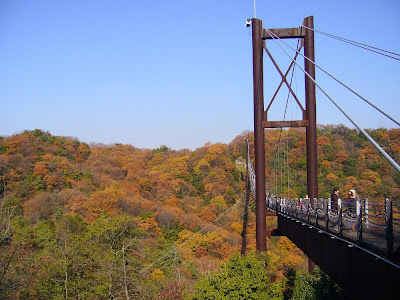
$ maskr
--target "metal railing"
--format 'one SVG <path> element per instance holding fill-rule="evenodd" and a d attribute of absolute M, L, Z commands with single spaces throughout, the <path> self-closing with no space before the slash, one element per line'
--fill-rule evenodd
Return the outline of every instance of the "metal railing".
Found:
<path fill-rule="evenodd" d="M 375 251 L 388 257 L 392 256 L 395 249 L 400 248 L 400 206 L 398 202 L 394 203 L 389 199 L 385 199 L 383 202 L 373 201 L 369 201 L 368 199 L 351 201 L 346 202 L 339 199 L 337 206 L 328 199 L 311 199 L 307 198 L 293 199 L 280 198 L 268 195 L 266 198 L 266 208 L 276 212 L 296 219 L 356 243 L 361 246 Z"/>
<path fill-rule="evenodd" d="M 329 199 L 308 199 L 310 198 L 288 199 L 269 195 L 266 196 L 266 208 L 277 213 L 294 218 L 303 222 L 347 240 L 360 246 L 390 258 L 396 250 L 400 251 L 400 201 L 393 202 L 389 199 L 378 201 L 366 199 L 339 199 L 336 204 Z M 253 195 L 255 195 L 255 179 L 254 170 L 250 159 L 248 159 L 248 167 L 251 179 L 250 182 Z"/>

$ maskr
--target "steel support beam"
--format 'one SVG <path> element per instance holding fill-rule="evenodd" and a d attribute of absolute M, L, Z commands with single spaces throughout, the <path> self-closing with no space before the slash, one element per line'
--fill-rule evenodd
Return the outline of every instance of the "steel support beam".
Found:
<path fill-rule="evenodd" d="M 400 268 L 384 260 L 380 259 L 376 256 L 356 245 L 342 239 L 334 237 L 333 235 L 313 227 L 308 226 L 304 226 L 296 220 L 278 214 L 278 229 L 280 233 L 286 236 L 323 270 L 326 274 L 342 288 L 346 296 L 350 299 L 397 299 L 398 292 L 398 278 L 400 278 Z"/>
<path fill-rule="evenodd" d="M 256 247 L 258 251 L 266 251 L 266 226 L 265 203 L 266 192 L 265 191 L 265 158 L 264 129 L 262 125 L 264 115 L 264 103 L 263 80 L 263 43 L 262 36 L 263 32 L 261 20 L 254 18 L 252 20 L 252 35 L 253 57 L 253 83 L 254 105 L 254 136 L 255 158 L 256 191 Z"/>
<path fill-rule="evenodd" d="M 280 38 L 303 38 L 304 36 L 304 31 L 302 27 L 300 28 L 286 28 L 272 29 L 268 29 L 273 33 L 272 37 L 266 29 L 263 29 L 263 39 L 273 39 L 277 36 Z"/>
<path fill-rule="evenodd" d="M 306 138 L 307 160 L 307 191 L 310 199 L 318 198 L 318 183 L 317 160 L 317 138 L 316 115 L 316 95 L 314 82 L 306 75 L 305 78 L 306 111 L 306 118 L 309 122 L 309 125 L 306 129 Z M 309 29 L 305 29 L 304 48 L 304 54 L 308 59 L 305 59 L 305 71 L 315 80 L 315 65 L 311 63 L 315 61 L 314 38 L 314 32 Z M 314 28 L 313 16 L 310 16 L 304 19 L 304 25 L 310 28 Z M 308 60 L 309 58 L 312 62 Z"/>
<path fill-rule="evenodd" d="M 274 128 L 293 127 L 308 127 L 309 121 L 307 120 L 295 120 L 293 121 L 263 121 L 262 123 L 264 128 Z"/>

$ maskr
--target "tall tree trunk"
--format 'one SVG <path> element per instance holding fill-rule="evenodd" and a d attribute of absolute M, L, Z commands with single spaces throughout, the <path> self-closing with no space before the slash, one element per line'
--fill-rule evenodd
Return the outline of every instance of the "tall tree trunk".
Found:
<path fill-rule="evenodd" d="M 64 264 L 65 278 L 64 282 L 65 294 L 65 299 L 68 299 L 68 277 L 67 260 L 67 253 L 66 255 L 67 248 L 66 239 L 65 237 L 64 244 L 64 248 L 65 246 L 64 252 Z"/>
<path fill-rule="evenodd" d="M 128 300 L 130 299 L 128 291 L 127 280 L 126 266 L 125 261 L 125 247 L 123 244 L 122 253 L 123 260 L 122 261 L 123 265 L 124 279 L 125 290 L 126 298 Z"/>

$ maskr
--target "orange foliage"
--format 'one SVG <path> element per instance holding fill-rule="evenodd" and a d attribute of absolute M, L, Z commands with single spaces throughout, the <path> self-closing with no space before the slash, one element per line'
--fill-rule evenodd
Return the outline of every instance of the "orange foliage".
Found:
<path fill-rule="evenodd" d="M 317 143 L 319 146 L 328 145 L 326 144 L 331 144 L 331 142 L 329 138 L 325 136 L 319 136 L 321 137 L 317 137 Z"/>
<path fill-rule="evenodd" d="M 343 151 L 339 151 L 336 155 L 335 159 L 335 163 L 342 164 L 349 156 Z"/>
<path fill-rule="evenodd" d="M 92 221 L 99 217 L 102 212 L 106 212 L 109 216 L 113 216 L 121 214 L 120 200 L 126 197 L 126 195 L 116 184 L 103 190 L 94 192 L 90 195 L 88 200 L 82 203 L 76 208 L 88 221 Z"/>
<path fill-rule="evenodd" d="M 35 164 L 34 169 L 33 175 L 37 177 L 43 177 L 49 173 L 49 170 L 47 168 L 47 162 L 43 161 L 40 161 Z"/>
<path fill-rule="evenodd" d="M 169 199 L 165 202 L 166 205 L 173 206 L 171 207 L 177 206 L 177 205 L 180 201 L 177 197 L 173 197 Z"/>
<path fill-rule="evenodd" d="M 159 227 L 154 215 L 153 215 L 145 219 L 143 219 L 139 217 L 137 218 L 136 219 L 138 226 L 143 228 L 144 229 L 148 232 L 155 236 L 161 236 L 162 232 L 161 228 Z"/>
<path fill-rule="evenodd" d="M 156 207 L 157 207 L 156 203 L 155 203 L 151 201 L 146 201 L 141 204 L 141 210 L 144 211 L 152 211 L 152 212 L 156 211 Z"/>
<path fill-rule="evenodd" d="M 210 222 L 217 218 L 217 216 L 214 211 L 215 209 L 216 208 L 212 205 L 211 205 L 204 207 L 199 214 L 199 217 L 206 221 Z"/>
<path fill-rule="evenodd" d="M 328 169 L 331 169 L 331 162 L 327 160 L 323 160 L 322 163 L 323 166 Z"/>
<path fill-rule="evenodd" d="M 338 179 L 339 177 L 332 173 L 331 173 L 326 176 L 326 177 L 329 182 L 333 185 Z"/>
<path fill-rule="evenodd" d="M 354 176 L 350 176 L 346 178 L 344 184 L 344 192 L 346 193 L 351 189 L 357 189 L 358 186 L 359 188 L 359 181 Z M 343 198 L 347 197 L 347 194 L 345 194 L 344 193 Z"/>

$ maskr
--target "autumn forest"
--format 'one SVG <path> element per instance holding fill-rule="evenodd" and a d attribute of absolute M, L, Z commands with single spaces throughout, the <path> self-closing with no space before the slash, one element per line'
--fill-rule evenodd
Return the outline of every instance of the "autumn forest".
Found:
<path fill-rule="evenodd" d="M 335 295 L 340 298 L 340 290 L 318 268 L 313 275 L 307 273 L 307 257 L 285 237 L 275 237 L 268 240 L 268 253 L 259 254 L 255 252 L 255 229 L 254 206 L 250 208 L 247 232 L 247 256 L 240 256 L 243 209 L 246 196 L 245 179 L 246 137 L 252 150 L 253 136 L 251 132 L 244 132 L 227 144 L 207 144 L 195 150 L 173 150 L 164 145 L 156 149 L 140 149 L 130 145 L 117 144 L 109 145 L 84 143 L 75 138 L 55 136 L 42 130 L 34 130 L 0 138 L 0 299 L 267 299 L 322 299 L 323 295 Z M 344 191 L 354 188 L 362 198 L 400 200 L 400 176 L 367 140 L 357 131 L 341 125 L 329 126 L 318 125 L 318 168 L 320 197 L 328 198 L 335 186 Z M 272 193 L 297 198 L 306 196 L 306 162 L 305 131 L 301 129 L 265 130 L 267 190 Z M 400 129 L 380 129 L 367 131 L 395 161 L 400 161 Z M 283 170 L 291 170 L 284 176 L 289 183 L 276 187 Z M 274 228 L 276 219 L 267 216 L 267 226 Z"/>

